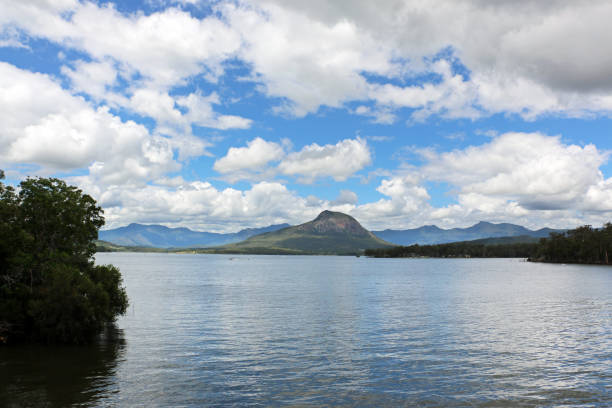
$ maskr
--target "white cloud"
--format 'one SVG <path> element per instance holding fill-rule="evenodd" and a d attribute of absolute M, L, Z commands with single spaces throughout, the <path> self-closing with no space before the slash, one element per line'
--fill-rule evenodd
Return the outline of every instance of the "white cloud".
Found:
<path fill-rule="evenodd" d="M 599 168 L 607 160 L 607 155 L 601 152 L 593 145 L 580 146 L 563 144 L 559 137 L 552 137 L 537 133 L 506 133 L 481 146 L 472 146 L 467 149 L 439 154 L 435 153 L 425 153 L 429 162 L 423 170 L 429 178 L 449 182 L 461 189 L 460 195 L 472 193 L 518 201 L 522 207 L 537 209 L 556 208 L 566 208 L 573 205 L 582 198 L 590 186 L 598 183 L 603 178 Z"/>
<path fill-rule="evenodd" d="M 251 128 L 252 120 L 216 110 L 224 104 L 227 67 L 238 60 L 243 75 L 268 97 L 281 99 L 276 111 L 298 116 L 316 112 L 323 106 L 341 108 L 353 101 L 351 112 L 379 123 L 393 123 L 407 107 L 413 120 L 424 120 L 433 114 L 449 118 L 473 118 L 498 113 L 514 113 L 530 120 L 549 113 L 573 116 L 612 115 L 612 35 L 609 29 L 612 6 L 608 1 L 581 2 L 561 0 L 542 2 L 443 0 L 434 7 L 425 1 L 298 1 L 218 2 L 209 16 L 201 19 L 177 7 L 153 13 L 120 14 L 112 5 L 72 0 L 25 2 L 0 0 L 0 46 L 23 46 L 32 38 L 43 38 L 64 46 L 61 79 L 69 81 L 70 93 L 53 77 L 25 71 L 0 62 L 0 158 L 3 163 L 41 165 L 44 172 L 80 170 L 89 174 L 74 179 L 98 191 L 108 205 L 125 202 L 124 210 L 112 205 L 113 217 L 150 217 L 167 209 L 177 223 L 183 210 L 190 217 L 190 207 L 209 220 L 251 222 L 261 215 L 263 224 L 271 220 L 296 220 L 300 211 L 310 214 L 329 205 L 351 212 L 370 223 L 377 218 L 395 226 L 417 225 L 434 220 L 449 224 L 459 219 L 471 220 L 565 220 L 595 219 L 611 212 L 612 183 L 600 170 L 608 155 L 592 145 L 566 145 L 561 138 L 537 134 L 510 133 L 494 137 L 490 143 L 451 152 L 427 154 L 424 168 L 410 170 L 419 176 L 385 172 L 378 190 L 382 199 L 359 206 L 353 192 L 343 191 L 333 203 L 315 197 L 301 198 L 278 183 L 259 183 L 248 191 L 217 190 L 208 184 L 188 183 L 172 174 L 190 157 L 206 154 L 207 142 L 191 135 L 191 125 L 219 130 Z M 287 153 L 281 145 L 256 138 L 243 147 L 233 147 L 214 166 L 226 179 L 269 179 L 279 174 L 294 176 L 308 183 L 327 176 L 342 182 L 372 162 L 372 152 L 364 139 L 348 139 L 328 145 L 309 144 L 299 151 Z M 438 180 L 450 184 L 457 203 L 441 208 L 430 208 L 425 180 Z M 117 108 L 155 119 L 157 126 L 152 135 L 146 127 L 113 114 Z M 98 108 L 74 93 L 88 94 Z M 187 204 L 173 201 L 173 194 L 185 198 Z M 208 82 L 201 92 L 196 84 L 202 79 Z M 274 198 L 288 208 L 277 209 Z M 79 51 L 76 61 L 69 50 Z"/>
<path fill-rule="evenodd" d="M 104 106 L 94 110 L 80 97 L 72 96 L 48 76 L 25 71 L 5 63 L 0 63 L 0 120 L 3 124 L 0 134 L 0 158 L 7 163 L 28 163 L 42 166 L 42 172 L 67 171 L 89 167 L 91 177 L 95 177 L 106 183 L 115 181 L 128 182 L 137 180 L 141 181 L 160 176 L 166 172 L 178 170 L 180 166 L 173 158 L 172 142 L 164 138 L 150 135 L 145 127 L 130 121 L 125 122 L 113 115 Z"/>
<path fill-rule="evenodd" d="M 288 175 L 296 175 L 301 176 L 302 180 L 306 182 L 311 182 L 320 177 L 331 177 L 337 181 L 342 181 L 371 163 L 371 154 L 366 141 L 360 138 L 354 139 L 346 139 L 339 142 L 334 145 L 327 145 L 321 146 L 315 143 L 305 146 L 301 151 L 292 153 L 283 159 L 278 167 L 281 173 Z"/>
<path fill-rule="evenodd" d="M 358 198 L 357 194 L 355 192 L 348 190 L 343 190 L 345 189 L 341 190 L 338 196 L 335 200 L 330 203 L 330 205 L 334 206 L 338 206 L 346 204 L 354 205 L 357 204 Z"/>
<path fill-rule="evenodd" d="M 416 109 L 412 116 L 415 120 L 423 120 L 433 114 L 437 114 L 450 118 L 478 118 L 482 113 L 472 106 L 477 96 L 476 88 L 460 74 L 453 74 L 449 61 L 445 60 L 439 60 L 429 66 L 432 72 L 440 75 L 442 80 L 438 83 L 429 82 L 421 85 L 402 87 L 390 84 L 378 85 L 371 85 L 369 94 L 372 99 L 382 106 L 389 106 L 397 108 L 406 107 Z"/>
<path fill-rule="evenodd" d="M 116 185 L 101 189 L 97 186 L 88 187 L 106 208 L 111 227 L 132 221 L 149 222 L 163 222 L 170 225 L 182 225 L 203 230 L 233 231 L 246 226 L 259 226 L 283 222 L 295 224 L 313 219 L 323 208 L 350 213 L 369 229 L 412 228 L 427 224 L 436 224 L 443 227 L 469 226 L 481 220 L 518 223 L 533 228 L 548 226 L 561 228 L 588 222 L 598 226 L 611 215 L 612 182 L 604 179 L 598 169 L 607 155 L 588 145 L 583 147 L 563 144 L 560 138 L 536 134 L 509 133 L 494 138 L 490 143 L 445 153 L 426 152 L 427 164 L 421 168 L 411 168 L 411 172 L 384 178 L 376 190 L 385 197 L 376 201 L 358 205 L 356 193 L 343 189 L 336 200 L 328 201 L 312 196 L 303 198 L 280 183 L 268 182 L 256 183 L 251 189 L 242 191 L 231 188 L 219 190 L 208 183 L 161 179 L 155 186 L 134 186 Z M 457 203 L 440 208 L 430 205 L 430 196 L 424 184 L 428 180 L 446 181 L 456 192 Z M 253 141 L 238 152 L 248 158 L 247 151 L 258 142 Z M 266 161 L 252 163 L 249 168 L 266 167 Z M 542 199 L 557 206 L 542 206 Z M 574 169 L 568 176 L 567 169 Z"/>
<path fill-rule="evenodd" d="M 497 222 L 512 222 L 534 228 L 546 226 L 565 228 L 586 223 L 600 225 L 612 216 L 612 179 L 605 179 L 599 168 L 607 161 L 608 153 L 600 151 L 593 145 L 580 146 L 563 143 L 559 136 L 549 136 L 538 133 L 508 133 L 493 137 L 491 142 L 454 151 L 438 153 L 432 150 L 420 151 L 427 164 L 419 168 L 410 166 L 411 173 L 383 179 L 377 190 L 387 198 L 353 207 L 348 211 L 371 228 L 410 228 L 428 224 L 434 224 L 444 227 L 468 226 L 482 220 Z M 431 206 L 429 194 L 424 186 L 425 181 L 440 181 L 448 184 L 457 203 L 438 208 Z"/>
<path fill-rule="evenodd" d="M 141 88 L 134 91 L 127 105 L 129 109 L 144 116 L 156 119 L 158 133 L 174 135 L 190 135 L 192 131 L 191 126 L 196 125 L 203 127 L 221 130 L 234 129 L 248 129 L 253 122 L 249 119 L 234 115 L 221 115 L 213 109 L 213 105 L 220 104 L 219 96 L 214 92 L 206 96 L 197 92 L 182 96 L 172 97 L 165 91 L 161 91 L 151 88 Z"/>
<path fill-rule="evenodd" d="M 415 109 L 413 119 L 422 120 L 433 114 L 451 118 L 470 118 L 502 112 L 515 113 L 529 119 L 549 113 L 571 116 L 612 114 L 612 59 L 608 44 L 612 44 L 608 22 L 612 14 L 612 4 L 604 0 L 581 2 L 563 0 L 547 2 L 483 2 L 479 0 L 443 0 L 433 7 L 419 0 L 370 2 L 366 1 L 339 2 L 253 1 L 217 3 L 214 13 L 200 19 L 179 8 L 170 8 L 151 14 L 122 14 L 111 5 L 72 1 L 27 3 L 3 0 L 0 21 L 4 33 L 19 30 L 86 52 L 95 61 L 113 61 L 122 76 L 142 88 L 165 92 L 195 76 L 201 76 L 214 83 L 224 74 L 226 61 L 237 58 L 252 68 L 249 76 L 267 96 L 281 98 L 278 111 L 300 116 L 317 111 L 320 106 L 341 107 L 348 101 L 375 100 L 378 108 L 357 112 L 373 117 L 377 123 L 392 123 L 397 109 L 404 107 Z M 86 85 L 87 73 L 84 66 L 66 74 L 75 80 L 75 88 L 99 96 L 103 83 Z M 246 119 L 221 114 L 210 126 L 209 115 L 203 121 L 208 126 L 221 129 L 248 127 Z M 418 80 L 418 85 L 400 85 L 424 74 L 437 74 L 439 79 Z M 448 65 L 454 57 L 470 72 L 458 73 Z"/>
<path fill-rule="evenodd" d="M 99 100 L 109 99 L 109 88 L 113 86 L 117 80 L 117 72 L 112 61 L 108 60 L 100 62 L 87 62 L 80 60 L 74 63 L 74 70 L 67 66 L 61 67 L 61 72 L 70 79 L 73 90 L 90 95 Z"/>
<path fill-rule="evenodd" d="M 397 119 L 397 117 L 390 108 L 381 107 L 377 107 L 373 109 L 365 105 L 361 105 L 354 109 L 352 113 L 359 115 L 371 117 L 372 119 L 372 123 L 385 124 L 389 125 L 394 123 Z"/>
<path fill-rule="evenodd" d="M 265 141 L 264 139 L 258 137 L 248 142 L 246 147 L 231 147 L 225 156 L 215 161 L 213 168 L 218 172 L 227 176 L 233 181 L 243 178 L 253 178 L 254 175 L 263 173 L 267 168 L 266 166 L 271 162 L 280 160 L 285 154 L 284 148 L 279 143 Z"/>
<path fill-rule="evenodd" d="M 330 24 L 313 19 L 289 9 L 269 4 L 264 9 L 242 5 L 235 6 L 226 5 L 222 12 L 228 19 L 230 25 L 241 34 L 246 45 L 240 49 L 240 57 L 252 65 L 254 80 L 262 84 L 262 91 L 273 97 L 286 98 L 286 104 L 280 106 L 280 110 L 299 116 L 314 112 L 322 105 L 340 107 L 345 101 L 366 98 L 367 82 L 360 72 L 364 71 L 386 75 L 396 69 L 392 60 L 392 50 L 386 43 L 378 42 L 349 20 L 340 20 Z"/>
<path fill-rule="evenodd" d="M 297 224 L 308 221 L 316 216 L 324 207 L 327 202 L 321 202 L 321 207 L 309 205 L 306 200 L 279 183 L 262 182 L 254 185 L 248 190 L 242 191 L 230 188 L 220 190 L 205 182 L 191 182 L 174 189 L 157 186 L 143 186 L 136 188 L 126 188 L 115 186 L 102 190 L 94 186 L 84 186 L 105 208 L 105 216 L 107 220 L 107 228 L 113 228 L 131 222 L 165 223 L 172 225 L 181 225 L 198 230 L 227 232 L 239 230 L 247 226 L 258 227 L 287 222 Z"/>
<path fill-rule="evenodd" d="M 229 129 L 245 129 L 251 126 L 252 120 L 232 115 L 221 115 L 213 111 L 212 104 L 220 104 L 220 97 L 214 92 L 207 96 L 204 96 L 198 93 L 192 93 L 186 96 L 177 98 L 176 103 L 180 106 L 187 109 L 188 111 L 184 118 L 189 122 L 200 126 L 224 130 Z"/>
<path fill-rule="evenodd" d="M 4 16 L 0 18 L 0 26 L 12 27 L 18 26 L 33 36 L 47 38 L 64 46 L 86 52 L 93 62 L 76 61 L 73 68 L 64 65 L 62 72 L 70 81 L 74 90 L 88 94 L 98 100 L 130 109 L 156 120 L 160 130 L 177 134 L 191 133 L 190 124 L 217 129 L 248 128 L 252 121 L 235 115 L 224 115 L 213 111 L 212 105 L 221 103 L 216 92 L 204 97 L 198 92 L 180 97 L 171 97 L 168 92 L 177 86 L 185 85 L 188 78 L 201 75 L 214 83 L 223 72 L 223 62 L 235 55 L 241 44 L 240 35 L 214 15 L 201 19 L 193 17 L 189 13 L 176 8 L 171 8 L 148 15 L 140 13 L 125 15 L 117 11 L 111 2 L 101 6 L 91 2 L 66 1 L 61 4 L 44 2 L 28 6 L 19 2 L 7 2 L 3 7 Z M 131 85 L 114 90 L 110 89 L 120 77 Z M 188 112 L 183 116 L 174 104 L 182 105 Z"/>
<path fill-rule="evenodd" d="M 0 48 L 17 48 L 30 49 L 29 45 L 27 44 L 26 40 L 22 34 L 15 27 L 11 26 L 2 27 L 0 22 Z"/>
<path fill-rule="evenodd" d="M 418 223 L 423 222 L 430 207 L 428 204 L 430 197 L 426 189 L 420 185 L 420 179 L 415 175 L 406 175 L 402 176 L 397 176 L 382 180 L 377 190 L 379 192 L 387 197 L 374 202 L 361 205 L 355 208 L 352 212 L 358 219 L 362 221 L 371 228 L 398 228 L 410 226 Z"/>
<path fill-rule="evenodd" d="M 355 173 L 371 163 L 371 154 L 365 139 L 358 138 L 341 140 L 334 145 L 330 144 L 322 146 L 315 143 L 304 147 L 298 152 L 286 152 L 289 142 L 285 139 L 282 144 L 267 141 L 258 137 L 247 143 L 247 147 L 231 147 L 225 156 L 217 160 L 212 168 L 223 175 L 225 179 L 232 182 L 242 179 L 255 180 L 270 179 L 279 174 L 298 176 L 298 182 L 307 183 L 312 183 L 318 178 L 331 177 L 337 181 L 343 181 Z M 281 160 L 275 168 L 270 164 Z"/>
<path fill-rule="evenodd" d="M 167 86 L 179 83 L 186 78 L 204 72 L 214 78 L 222 72 L 221 63 L 237 51 L 240 44 L 240 37 L 218 18 L 212 16 L 200 20 L 181 10 L 172 8 L 148 15 L 138 14 L 127 16 L 120 13 L 110 5 L 101 7 L 87 2 L 73 8 L 73 14 L 64 22 L 69 28 L 68 33 L 59 36 L 56 29 L 48 28 L 44 31 L 29 27 L 35 33 L 56 38 L 63 43 L 86 51 L 95 58 L 102 59 L 110 56 L 143 75 L 145 79 L 159 86 Z"/>
<path fill-rule="evenodd" d="M 612 15 L 612 4 L 606 1 L 577 2 L 564 0 L 547 2 L 484 2 L 480 0 L 442 0 L 433 7 L 419 0 L 370 2 L 366 1 L 334 2 L 313 1 L 309 2 L 257 0 L 257 4 L 268 12 L 270 22 L 277 18 L 290 19 L 291 27 L 276 26 L 275 37 L 292 44 L 295 33 L 304 41 L 298 30 L 304 21 L 330 27 L 341 24 L 353 27 L 365 46 L 369 40 L 375 41 L 377 53 L 369 57 L 378 64 L 369 68 L 351 60 L 358 75 L 373 73 L 389 78 L 411 79 L 414 74 L 441 74 L 441 80 L 429 79 L 407 86 L 379 81 L 366 83 L 368 97 L 378 102 L 382 109 L 408 107 L 416 110 L 412 119 L 422 120 L 433 114 L 454 118 L 472 118 L 502 112 L 516 113 L 530 120 L 544 114 L 579 116 L 594 114 L 609 115 L 612 111 L 612 80 L 608 74 L 612 69 L 611 36 L 608 23 Z M 311 106 L 304 111 L 311 111 L 320 105 L 338 106 L 341 101 L 365 99 L 363 94 L 342 90 L 339 83 L 333 89 L 336 94 L 322 98 L 323 102 L 307 104 L 306 99 L 292 89 L 283 93 L 282 87 L 273 95 L 288 97 L 300 106 Z M 469 74 L 440 73 L 432 57 L 444 50 L 449 50 L 469 69 Z M 316 69 L 317 55 L 305 46 L 298 49 L 311 55 L 303 58 L 302 72 Z M 326 83 L 316 75 L 301 75 L 299 83 L 306 89 L 309 83 Z M 283 80 L 274 70 L 261 68 L 267 84 Z M 380 69 L 386 65 L 398 60 L 402 62 L 400 69 Z M 333 39 L 327 38 L 327 42 L 333 48 Z M 268 59 L 269 55 L 261 54 L 260 59 Z M 322 79 L 332 78 L 334 71 Z M 320 41 L 315 34 L 312 43 Z M 255 64 L 266 68 L 265 62 Z M 299 14 L 299 20 L 289 18 Z M 443 53 L 442 60 L 449 58 Z"/>
<path fill-rule="evenodd" d="M 159 91 L 154 89 L 141 88 L 134 91 L 130 99 L 130 108 L 134 111 L 143 115 L 155 118 L 159 124 L 181 124 L 183 115 L 175 106 L 175 100 L 166 92 Z"/>
<path fill-rule="evenodd" d="M 596 213 L 599 212 L 612 212 L 612 178 L 604 179 L 599 180 L 596 184 L 589 187 L 585 195 L 583 202 L 582 209 Z M 605 221 L 610 222 L 611 218 L 610 218 Z"/>

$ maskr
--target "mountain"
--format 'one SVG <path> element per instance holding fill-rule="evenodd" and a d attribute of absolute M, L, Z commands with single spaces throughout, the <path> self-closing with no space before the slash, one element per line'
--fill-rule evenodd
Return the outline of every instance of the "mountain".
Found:
<path fill-rule="evenodd" d="M 385 248 L 393 245 L 380 239 L 364 228 L 353 217 L 339 212 L 323 211 L 313 220 L 303 224 L 274 231 L 254 236 L 242 242 L 236 243 L 213 249 L 214 252 L 231 253 L 299 254 L 361 254 L 366 248 Z"/>
<path fill-rule="evenodd" d="M 167 248 L 195 247 L 206 247 L 222 245 L 242 241 L 252 236 L 263 233 L 277 230 L 288 227 L 289 224 L 272 225 L 267 227 L 259 228 L 252 228 L 244 229 L 236 233 L 230 233 L 226 234 L 194 231 L 187 228 L 170 228 L 159 225 L 145 225 L 133 223 L 127 226 L 109 230 L 104 230 L 99 232 L 99 239 L 114 244 L 124 246 Z"/>
<path fill-rule="evenodd" d="M 504 223 L 496 224 L 482 221 L 470 227 L 464 228 L 442 229 L 433 225 L 429 225 L 413 229 L 401 230 L 393 230 L 389 229 L 382 231 L 373 231 L 374 235 L 388 242 L 405 246 L 415 244 L 419 244 L 423 245 L 465 241 L 487 238 L 527 236 L 537 238 L 547 237 L 552 232 L 561 232 L 564 230 L 556 230 L 548 228 L 544 228 L 537 230 L 531 230 L 515 224 Z"/>
<path fill-rule="evenodd" d="M 326 249 L 323 245 L 333 245 L 329 253 L 337 253 L 341 247 L 349 253 L 354 253 L 356 248 L 367 248 L 366 243 L 372 238 L 385 244 L 410 245 L 417 243 L 422 245 L 464 241 L 487 238 L 527 236 L 538 238 L 548 236 L 550 232 L 563 232 L 547 228 L 534 231 L 521 226 L 507 223 L 497 224 L 482 222 L 467 228 L 442 229 L 432 224 L 415 229 L 374 231 L 373 234 L 365 229 L 353 218 L 345 214 L 325 210 L 313 221 L 293 227 L 288 224 L 273 225 L 261 228 L 250 228 L 228 234 L 194 231 L 187 228 L 170 228 L 159 225 L 146 225 L 134 223 L 124 227 L 99 232 L 99 239 L 116 245 L 134 247 L 177 248 L 203 248 L 237 243 L 262 234 L 262 239 L 271 241 L 265 243 L 261 240 L 249 241 L 241 246 L 244 248 L 260 245 L 260 249 L 281 248 L 292 253 L 320 253 Z M 264 234 L 286 230 L 282 239 L 275 235 L 271 237 Z M 352 236 L 345 246 L 335 246 L 344 240 L 343 235 Z M 276 247 L 282 240 L 290 240 L 284 246 Z M 322 235 L 330 235 L 323 240 Z M 369 242 L 374 245 L 374 241 Z"/>

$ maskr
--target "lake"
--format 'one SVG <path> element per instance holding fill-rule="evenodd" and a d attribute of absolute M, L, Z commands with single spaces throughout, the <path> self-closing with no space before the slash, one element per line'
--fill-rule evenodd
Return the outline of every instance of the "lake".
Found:
<path fill-rule="evenodd" d="M 0 406 L 415 406 L 527 406 L 612 406 L 612 267 L 535 264 L 516 259 L 373 259 L 361 257 L 189 255 L 124 253 L 98 253 L 96 262 L 120 267 L 131 304 L 128 312 L 92 346 L 74 347 L 17 346 L 0 348 Z"/>

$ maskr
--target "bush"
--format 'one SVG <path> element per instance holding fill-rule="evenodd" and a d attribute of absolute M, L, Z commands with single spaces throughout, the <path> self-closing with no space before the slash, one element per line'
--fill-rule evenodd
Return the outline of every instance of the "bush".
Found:
<path fill-rule="evenodd" d="M 20 183 L 19 192 L 13 188 L 0 183 L 0 342 L 15 341 L 32 341 L 74 343 L 84 343 L 90 341 L 104 326 L 126 311 L 128 302 L 119 270 L 112 266 L 96 266 L 92 260 L 99 228 L 104 224 L 103 211 L 90 196 L 58 179 L 52 178 L 30 178 Z"/>

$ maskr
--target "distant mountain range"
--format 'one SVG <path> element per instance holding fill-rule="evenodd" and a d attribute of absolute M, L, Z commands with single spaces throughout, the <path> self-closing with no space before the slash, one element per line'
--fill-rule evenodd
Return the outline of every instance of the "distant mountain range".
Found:
<path fill-rule="evenodd" d="M 296 226 L 286 228 L 254 236 L 244 241 L 210 249 L 216 253 L 246 253 L 269 254 L 333 254 L 337 255 L 362 254 L 366 248 L 385 248 L 394 246 L 382 240 L 361 226 L 357 220 L 350 216 L 339 212 L 323 211 L 312 221 Z"/>
<path fill-rule="evenodd" d="M 117 245 L 126 246 L 148 247 L 165 248 L 181 248 L 188 247 L 192 248 L 218 246 L 242 241 L 252 236 L 289 227 L 289 224 L 281 224 L 260 228 L 248 228 L 235 233 L 218 233 L 194 231 L 187 228 L 170 228 L 159 225 L 145 225 L 133 223 L 127 226 L 109 230 L 104 230 L 99 232 L 99 240 L 106 241 Z"/>
<path fill-rule="evenodd" d="M 345 214 L 325 211 L 314 220 L 315 224 L 306 223 L 292 228 L 301 228 L 302 233 L 306 232 L 307 226 L 320 225 L 323 219 L 328 219 L 330 226 L 337 225 L 347 222 L 347 227 L 354 228 L 355 235 L 352 239 L 357 239 L 361 236 L 365 237 L 364 232 L 386 242 L 398 245 L 426 244 L 436 244 L 489 238 L 510 237 L 528 237 L 537 238 L 546 237 L 552 232 L 560 232 L 564 231 L 547 228 L 536 230 L 531 230 L 521 226 L 507 223 L 495 224 L 487 222 L 480 222 L 468 228 L 443 229 L 432 225 L 425 226 L 413 229 L 376 231 L 368 232 L 353 218 Z M 291 226 L 287 224 L 273 225 L 261 228 L 248 228 L 235 233 L 226 234 L 194 231 L 187 228 L 170 228 L 159 225 L 130 224 L 128 226 L 110 230 L 100 231 L 99 239 L 116 245 L 136 247 L 177 248 L 201 248 L 235 244 L 259 235 L 286 229 Z M 284 232 L 286 239 L 290 234 L 294 234 L 299 230 L 290 230 Z M 254 245 L 255 240 L 250 240 L 248 245 Z M 270 236 L 262 236 L 261 239 L 270 239 Z M 313 246 L 315 242 L 324 242 L 320 241 L 309 241 Z M 329 214 L 335 214 L 332 218 Z"/>
<path fill-rule="evenodd" d="M 517 237 L 522 236 L 538 238 L 548 237 L 551 232 L 562 232 L 565 230 L 557 230 L 548 228 L 544 228 L 537 230 L 531 230 L 518 225 L 507 223 L 494 224 L 482 221 L 470 227 L 464 228 L 442 229 L 433 225 L 429 225 L 413 229 L 397 230 L 371 231 L 378 237 L 386 241 L 405 246 L 415 244 L 436 244 L 463 241 L 467 241 L 486 238 L 509 237 Z"/>

